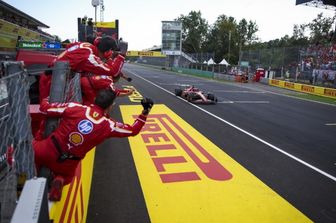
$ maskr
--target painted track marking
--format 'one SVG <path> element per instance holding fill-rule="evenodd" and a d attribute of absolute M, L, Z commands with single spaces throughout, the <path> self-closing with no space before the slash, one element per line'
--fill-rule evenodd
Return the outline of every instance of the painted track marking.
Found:
<path fill-rule="evenodd" d="M 222 104 L 220 103 L 231 104 L 235 103 L 246 104 L 260 104 L 271 103 L 268 101 L 220 101 L 216 103 Z"/>
<path fill-rule="evenodd" d="M 234 90 L 213 90 L 213 92 L 229 93 L 244 93 L 259 94 L 263 94 L 267 92 L 264 91 L 246 91 L 242 90 L 244 91 Z"/>
<path fill-rule="evenodd" d="M 186 222 L 200 223 L 207 222 L 219 223 L 226 222 L 252 222 L 269 223 L 271 218 L 273 223 L 292 222 L 311 222 L 311 220 L 241 165 L 194 128 L 164 104 L 156 104 L 151 111 L 144 126 L 138 136 L 128 138 L 132 154 L 145 200 L 146 205 L 151 222 L 155 223 Z M 120 105 L 120 110 L 124 123 L 131 123 L 143 107 L 139 105 Z"/>
<path fill-rule="evenodd" d="M 248 135 L 258 141 L 285 155 L 294 160 L 317 172 L 332 180 L 336 182 L 336 177 L 312 165 L 293 155 L 268 142 L 237 126 L 225 120 L 198 106 L 194 104 L 190 103 L 179 97 L 176 97 L 179 99 L 188 103 L 198 109 L 219 120 L 242 132 Z M 165 89 L 158 85 L 144 78 L 137 74 L 132 71 L 125 69 L 128 72 L 149 83 L 155 86 L 171 95 L 175 96 L 175 94 L 166 89 Z"/>

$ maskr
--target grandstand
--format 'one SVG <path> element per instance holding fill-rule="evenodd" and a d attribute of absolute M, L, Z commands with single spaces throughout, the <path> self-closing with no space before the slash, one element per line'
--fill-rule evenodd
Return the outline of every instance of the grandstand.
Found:
<path fill-rule="evenodd" d="M 15 51 L 19 40 L 32 41 L 54 41 L 54 37 L 46 32 L 42 31 L 42 28 L 49 28 L 49 26 L 32 17 L 10 5 L 5 2 L 0 0 L 0 59 L 6 56 L 11 56 L 15 55 Z"/>
<path fill-rule="evenodd" d="M 319 7 L 319 8 L 335 10 L 336 4 L 336 2 L 333 0 L 296 0 L 296 5 L 304 4 L 305 5 L 315 7 Z"/>

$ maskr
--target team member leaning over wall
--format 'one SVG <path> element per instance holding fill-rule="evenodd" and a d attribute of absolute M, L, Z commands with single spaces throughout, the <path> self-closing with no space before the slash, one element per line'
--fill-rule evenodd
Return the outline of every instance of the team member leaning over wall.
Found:
<path fill-rule="evenodd" d="M 40 110 L 50 117 L 60 117 L 62 118 L 58 128 L 47 138 L 41 141 L 33 140 L 33 146 L 35 153 L 35 160 L 37 171 L 44 167 L 50 168 L 54 176 L 49 194 L 49 199 L 55 201 L 60 200 L 63 186 L 71 182 L 74 176 L 76 168 L 80 161 L 84 158 L 86 153 L 106 139 L 112 137 L 125 137 L 134 136 L 138 134 L 145 123 L 148 115 L 154 103 L 151 99 L 147 98 L 140 101 L 143 107 L 142 111 L 132 125 L 122 123 L 109 118 L 109 112 L 111 111 L 116 94 L 110 89 L 106 89 L 98 92 L 94 105 L 86 106 L 75 103 L 55 103 L 49 104 L 47 98 L 42 101 Z"/>

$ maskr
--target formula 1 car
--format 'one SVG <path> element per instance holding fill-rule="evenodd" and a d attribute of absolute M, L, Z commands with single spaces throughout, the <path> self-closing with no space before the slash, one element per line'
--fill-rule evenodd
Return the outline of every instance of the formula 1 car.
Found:
<path fill-rule="evenodd" d="M 193 103 L 206 104 L 216 104 L 218 100 L 217 101 L 217 97 L 213 94 L 209 93 L 205 93 L 197 88 L 196 88 L 193 86 L 187 86 L 186 88 L 182 89 L 175 89 L 175 95 L 178 96 L 179 96 L 185 99 L 189 102 Z"/>

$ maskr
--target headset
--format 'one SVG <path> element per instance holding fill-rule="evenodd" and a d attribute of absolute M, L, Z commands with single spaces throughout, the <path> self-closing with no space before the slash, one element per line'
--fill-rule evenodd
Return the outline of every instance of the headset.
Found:
<path fill-rule="evenodd" d="M 113 53 L 114 52 L 110 49 L 108 50 L 103 53 L 103 57 L 107 59 L 111 58 L 111 57 Z M 101 41 L 102 37 L 99 37 L 95 38 L 95 39 L 93 43 L 100 51 L 99 45 Z"/>

